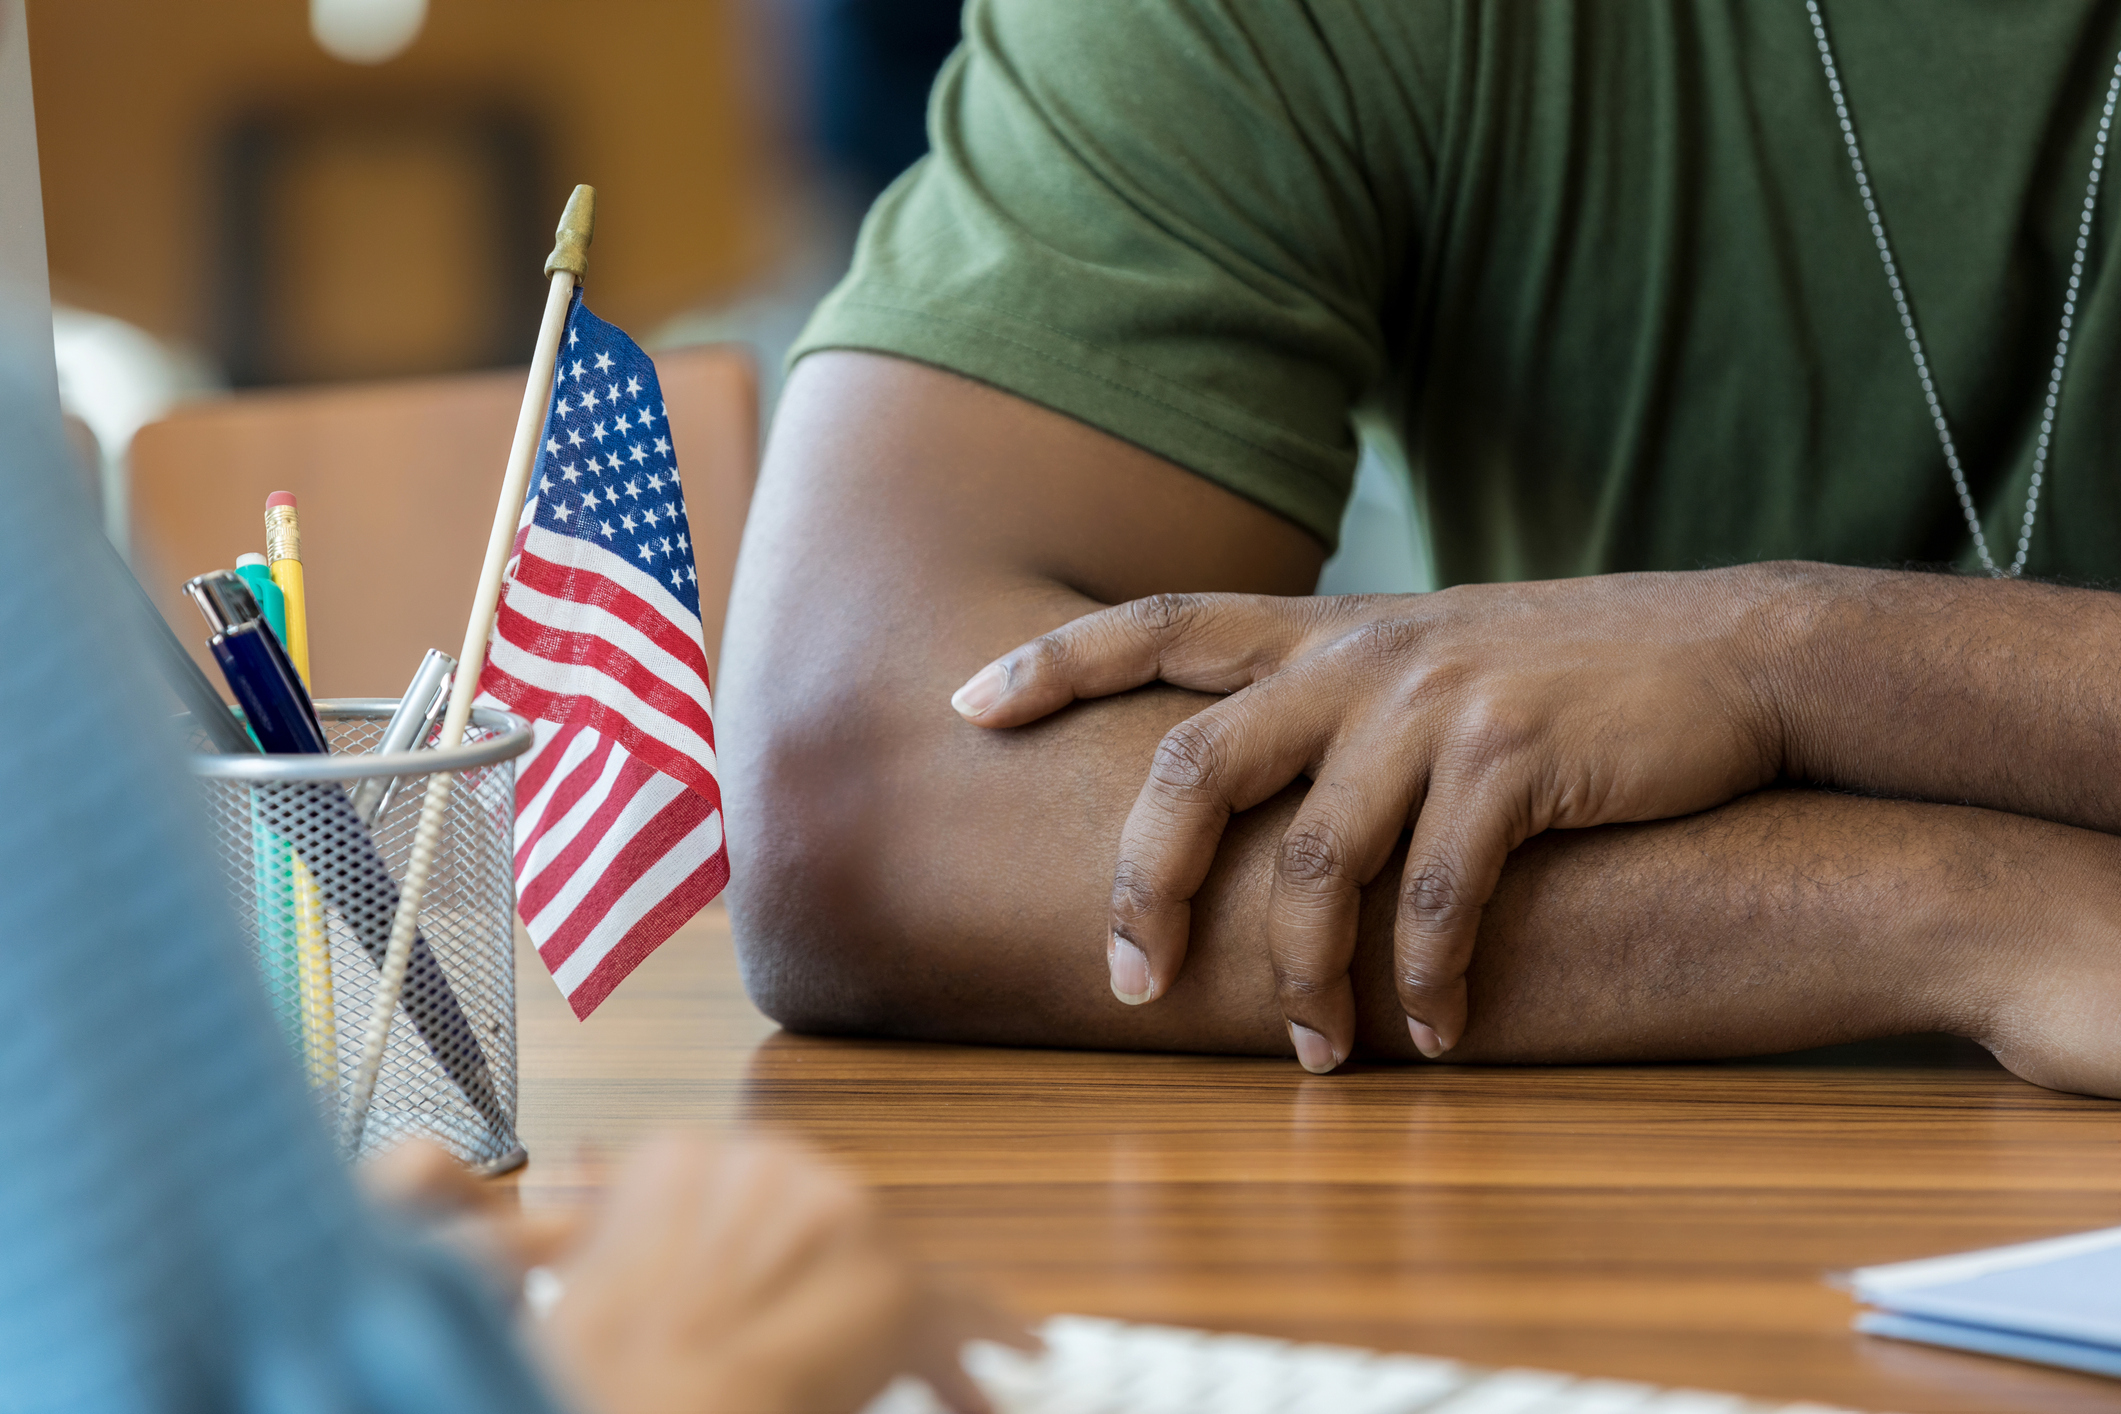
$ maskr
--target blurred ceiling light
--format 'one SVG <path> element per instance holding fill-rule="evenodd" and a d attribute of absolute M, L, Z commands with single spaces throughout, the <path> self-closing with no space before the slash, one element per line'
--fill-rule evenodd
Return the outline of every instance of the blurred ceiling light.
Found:
<path fill-rule="evenodd" d="M 380 64 L 402 53 L 418 36 L 427 14 L 427 0 L 310 0 L 310 23 L 314 38 L 325 51 L 343 61 L 360 64 Z"/>

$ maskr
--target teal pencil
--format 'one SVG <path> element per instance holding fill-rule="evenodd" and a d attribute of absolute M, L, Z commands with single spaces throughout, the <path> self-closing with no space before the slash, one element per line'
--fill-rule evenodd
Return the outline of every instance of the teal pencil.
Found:
<path fill-rule="evenodd" d="M 305 1045 L 300 999 L 300 975 L 295 926 L 292 849 L 263 823 L 255 795 L 251 801 L 254 894 L 259 967 L 275 1010 L 294 1050 L 301 1055 Z"/>
<path fill-rule="evenodd" d="M 298 1055 L 306 1046 L 301 1007 L 300 970 L 294 899 L 293 853 L 288 845 L 262 824 L 256 798 L 251 803 L 254 859 L 253 872 L 260 968 L 275 1008 Z M 257 599 L 272 633 L 286 643 L 284 598 L 262 554 L 252 553 L 238 557 L 236 571 Z"/>

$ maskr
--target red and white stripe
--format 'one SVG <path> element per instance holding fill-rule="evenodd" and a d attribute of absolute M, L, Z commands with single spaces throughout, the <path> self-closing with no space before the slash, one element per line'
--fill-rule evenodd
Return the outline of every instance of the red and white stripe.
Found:
<path fill-rule="evenodd" d="M 483 698 L 533 720 L 536 740 L 518 768 L 515 870 L 519 912 L 542 958 L 578 1017 L 586 1017 L 636 965 L 719 893 L 729 879 L 706 667 L 698 617 L 652 576 L 602 546 L 532 524 L 535 500 L 527 507 L 480 684 Z"/>

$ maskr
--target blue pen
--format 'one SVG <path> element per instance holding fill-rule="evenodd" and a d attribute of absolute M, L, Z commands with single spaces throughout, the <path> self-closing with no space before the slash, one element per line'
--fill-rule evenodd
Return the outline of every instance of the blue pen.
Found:
<path fill-rule="evenodd" d="M 208 644 L 245 713 L 246 720 L 266 752 L 276 754 L 324 754 L 329 748 L 309 697 L 279 640 L 271 631 L 259 606 L 242 579 L 228 571 L 218 571 L 189 580 L 184 587 L 215 632 Z"/>

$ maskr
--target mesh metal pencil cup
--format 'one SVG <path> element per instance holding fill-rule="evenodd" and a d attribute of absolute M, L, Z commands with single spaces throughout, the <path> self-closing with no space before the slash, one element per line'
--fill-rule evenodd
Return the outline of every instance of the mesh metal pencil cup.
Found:
<path fill-rule="evenodd" d="M 503 1173 L 526 1159 L 515 1133 L 517 1085 L 513 886 L 514 761 L 533 740 L 527 723 L 506 711 L 476 708 L 464 744 L 451 750 L 371 755 L 397 702 L 386 699 L 342 699 L 317 703 L 333 754 L 318 757 L 195 755 L 233 910 L 246 929 L 276 1014 L 336 1135 L 343 1133 L 404 871 L 430 774 L 440 768 L 458 772 L 435 867 L 420 909 L 420 927 L 363 1132 L 358 1160 L 417 1134 L 437 1141 L 482 1173 Z M 394 781 L 379 809 L 377 783 Z"/>

